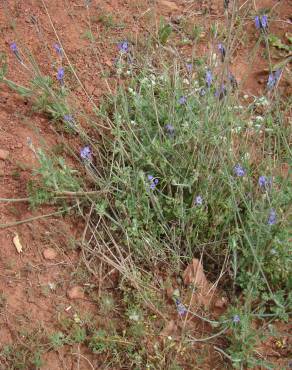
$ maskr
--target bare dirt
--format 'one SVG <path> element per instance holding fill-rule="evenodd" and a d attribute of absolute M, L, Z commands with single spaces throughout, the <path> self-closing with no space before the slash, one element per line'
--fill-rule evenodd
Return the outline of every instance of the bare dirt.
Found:
<path fill-rule="evenodd" d="M 31 346 L 22 332 L 50 334 L 58 330 L 61 318 L 71 317 L 75 314 L 94 317 L 97 313 L 97 303 L 86 292 L 89 284 L 93 284 L 93 290 L 98 291 L 98 281 L 85 272 L 85 268 L 80 262 L 78 244 L 83 232 L 82 221 L 72 218 L 53 216 L 48 218 L 0 229 L 0 350 L 7 344 L 24 342 L 25 346 Z M 143 35 L 153 34 L 161 16 L 172 21 L 185 17 L 192 24 L 199 24 L 206 28 L 211 22 L 224 20 L 223 1 L 140 1 L 109 0 L 91 2 L 90 11 L 93 27 L 93 32 L 97 39 L 99 62 L 110 77 L 116 55 L 116 42 L 127 38 L 134 43 Z M 27 198 L 27 184 L 37 163 L 34 152 L 28 144 L 28 138 L 37 148 L 43 140 L 52 151 L 60 141 L 46 117 L 32 112 L 30 103 L 1 85 L 0 92 L 0 150 L 8 151 L 8 157 L 0 160 L 0 198 Z M 7 0 L 0 3 L 0 51 L 8 54 L 9 78 L 25 85 L 27 81 L 27 74 L 9 50 L 10 43 L 15 41 L 34 55 L 43 72 L 52 75 L 58 62 L 51 47 L 57 40 L 42 1 L 34 0 Z M 92 49 L 85 33 L 88 28 L 86 8 L 82 0 L 45 1 L 49 14 L 66 52 L 89 95 L 97 102 L 107 90 L 107 86 L 96 61 L 96 55 Z M 259 46 L 259 51 L 252 62 L 248 58 L 248 48 L 256 42 L 257 38 L 252 19 L 248 16 L 244 24 L 246 36 L 233 55 L 231 62 L 231 68 L 245 94 L 260 94 L 265 86 L 267 74 L 267 62 L 263 57 L 264 46 Z M 100 368 L 98 358 L 81 346 L 46 351 L 42 370 L 69 369 L 91 369 L 88 358 L 95 369 Z M 283 39 L 291 26 L 292 3 L 288 1 L 255 0 L 257 9 L 272 8 L 276 19 L 270 26 L 271 31 Z M 0 225 L 54 212 L 51 206 L 31 211 L 27 202 L 6 202 L 0 201 Z M 267 359 L 273 358 L 279 369 L 287 362 L 281 362 L 282 353 L 280 346 L 271 339 L 264 344 L 261 353 Z M 210 361 L 200 368 L 209 369 L 222 368 L 222 357 L 213 349 L 208 349 Z M 211 47 L 207 33 L 198 43 L 202 54 Z M 192 49 L 190 45 L 177 46 L 182 57 L 187 58 L 191 56 Z M 24 251 L 18 253 L 12 241 L 17 232 Z M 87 98 L 81 88 L 76 87 L 76 95 L 86 105 Z M 290 88 L 285 79 L 280 87 L 287 93 Z M 0 355 L 0 369 L 8 369 L 7 365 Z M 282 326 L 283 341 L 287 340 L 287 328 Z M 272 50 L 275 62 L 278 51 Z M 114 87 L 114 81 L 109 77 L 110 82 Z M 193 369 L 188 363 L 185 368 Z"/>

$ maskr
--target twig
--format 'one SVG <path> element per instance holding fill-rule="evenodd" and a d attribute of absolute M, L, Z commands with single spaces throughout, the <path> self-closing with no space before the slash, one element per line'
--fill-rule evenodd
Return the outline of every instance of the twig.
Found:
<path fill-rule="evenodd" d="M 93 370 L 95 370 L 94 366 L 92 364 L 89 360 L 88 358 L 83 355 L 79 353 L 72 353 L 72 355 L 76 355 L 82 358 L 87 361 L 87 362 L 91 367 Z"/>
<path fill-rule="evenodd" d="M 220 336 L 220 335 L 224 334 L 227 330 L 227 328 L 224 328 L 223 330 L 209 337 L 196 339 L 197 338 L 189 337 L 191 338 L 190 342 L 205 342 Z"/>
<path fill-rule="evenodd" d="M 23 202 L 28 202 L 29 200 L 29 198 L 0 198 L 0 202 L 8 202 L 12 203 Z"/>
<path fill-rule="evenodd" d="M 222 354 L 231 361 L 233 361 L 232 357 L 230 356 L 224 351 L 218 347 L 216 346 L 214 346 L 214 349 Z"/>
<path fill-rule="evenodd" d="M 102 191 L 89 191 L 85 192 L 81 191 L 74 192 L 70 191 L 65 191 L 63 192 L 55 192 L 54 198 L 57 199 L 63 199 L 69 197 L 80 197 L 85 196 L 96 195 L 104 192 Z M 29 202 L 31 198 L 27 197 L 25 198 L 0 198 L 0 202 L 8 202 L 12 203 L 23 202 Z"/>
<path fill-rule="evenodd" d="M 48 214 L 42 215 L 37 216 L 33 217 L 23 220 L 13 222 L 5 224 L 0 224 L 0 229 L 3 229 L 15 226 L 26 223 L 31 222 L 36 220 L 50 217 L 56 215 L 64 213 L 73 208 L 77 206 L 75 205 L 71 207 L 70 208 Z"/>

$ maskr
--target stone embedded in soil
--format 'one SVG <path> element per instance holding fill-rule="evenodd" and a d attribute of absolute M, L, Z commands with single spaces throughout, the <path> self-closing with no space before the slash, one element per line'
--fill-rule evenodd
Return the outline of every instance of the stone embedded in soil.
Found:
<path fill-rule="evenodd" d="M 43 255 L 46 260 L 53 260 L 57 257 L 57 253 L 55 249 L 51 248 L 47 248 L 43 251 Z"/>
<path fill-rule="evenodd" d="M 19 149 L 20 149 L 24 146 L 23 145 L 22 143 L 16 143 L 13 147 L 12 145 L 12 149 L 16 149 L 14 148 Z"/>
<path fill-rule="evenodd" d="M 8 158 L 9 154 L 10 153 L 6 150 L 0 149 L 0 160 L 6 160 Z"/>
<path fill-rule="evenodd" d="M 179 9 L 177 5 L 172 1 L 165 0 L 161 0 L 160 2 L 163 7 L 168 8 L 168 10 L 177 10 Z"/>
<path fill-rule="evenodd" d="M 227 305 L 227 301 L 226 300 L 224 297 L 221 297 L 217 299 L 216 300 L 214 304 L 215 307 L 218 308 L 223 308 Z"/>
<path fill-rule="evenodd" d="M 75 286 L 69 289 L 68 288 L 67 294 L 68 298 L 73 299 L 83 299 L 84 297 L 84 291 L 82 287 L 80 286 Z"/>

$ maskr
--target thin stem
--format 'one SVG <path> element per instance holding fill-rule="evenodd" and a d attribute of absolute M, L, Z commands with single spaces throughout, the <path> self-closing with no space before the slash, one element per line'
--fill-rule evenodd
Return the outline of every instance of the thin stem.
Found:
<path fill-rule="evenodd" d="M 0 224 L 0 229 L 3 229 L 19 225 L 31 222 L 37 220 L 47 218 L 56 215 L 64 213 L 76 207 L 76 205 L 75 205 L 71 207 L 70 208 L 48 214 L 36 216 L 34 217 L 28 218 L 24 220 L 17 221 L 5 224 Z"/>
<path fill-rule="evenodd" d="M 103 191 L 84 191 L 86 192 L 81 191 L 75 192 L 68 191 L 64 191 L 62 192 L 55 192 L 55 194 L 54 198 L 59 199 L 63 199 L 69 197 L 79 197 L 86 196 L 95 195 L 103 193 Z M 25 202 L 29 202 L 31 198 L 27 197 L 25 198 L 0 198 L 0 202 L 8 202 L 12 203 Z"/>

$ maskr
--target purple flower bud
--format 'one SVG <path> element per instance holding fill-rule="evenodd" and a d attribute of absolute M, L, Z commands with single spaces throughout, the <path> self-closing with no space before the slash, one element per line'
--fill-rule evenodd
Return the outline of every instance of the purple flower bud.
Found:
<path fill-rule="evenodd" d="M 256 16 L 255 19 L 255 25 L 256 29 L 260 29 L 261 25 L 259 16 Z"/>
<path fill-rule="evenodd" d="M 186 314 L 187 312 L 187 308 L 181 303 L 179 299 L 176 298 L 175 301 L 177 310 L 180 316 L 182 316 Z"/>
<path fill-rule="evenodd" d="M 239 177 L 243 177 L 246 173 L 245 169 L 239 164 L 236 164 L 234 167 L 234 174 Z"/>
<path fill-rule="evenodd" d="M 264 189 L 268 189 L 267 188 L 271 187 L 272 183 L 272 179 L 270 179 L 265 176 L 260 176 L 258 180 L 258 184 L 260 188 Z"/>
<path fill-rule="evenodd" d="M 76 128 L 76 123 L 73 116 L 69 114 L 67 114 L 63 116 L 63 120 L 67 123 L 69 127 L 74 128 Z"/>
<path fill-rule="evenodd" d="M 208 70 L 206 73 L 205 78 L 206 83 L 208 88 L 210 88 L 210 87 L 212 83 L 213 77 L 211 71 Z"/>
<path fill-rule="evenodd" d="M 268 17 L 265 15 L 264 14 L 261 18 L 261 25 L 263 29 L 266 29 L 268 26 Z"/>
<path fill-rule="evenodd" d="M 196 196 L 195 201 L 195 205 L 200 206 L 203 204 L 203 200 L 202 196 L 198 195 L 200 196 Z"/>
<path fill-rule="evenodd" d="M 127 53 L 129 50 L 129 43 L 127 41 L 123 41 L 119 43 L 118 44 L 118 48 L 121 53 Z"/>
<path fill-rule="evenodd" d="M 92 159 L 92 152 L 89 146 L 86 146 L 80 150 L 80 156 L 83 160 L 87 161 L 91 161 Z"/>
<path fill-rule="evenodd" d="M 282 71 L 283 70 L 279 69 L 274 72 L 270 73 L 268 77 L 267 86 L 268 90 L 272 90 L 276 85 L 281 77 Z"/>
<path fill-rule="evenodd" d="M 277 219 L 276 214 L 276 213 L 275 209 L 271 209 L 269 214 L 268 221 L 267 220 L 268 225 L 273 225 L 275 224 Z"/>
<path fill-rule="evenodd" d="M 17 53 L 18 51 L 17 44 L 14 42 L 10 44 L 10 48 L 13 53 Z"/>
<path fill-rule="evenodd" d="M 193 67 L 192 63 L 187 63 L 186 66 L 187 71 L 190 73 L 192 72 Z"/>
<path fill-rule="evenodd" d="M 158 179 L 153 177 L 152 175 L 149 175 L 147 176 L 150 183 L 150 189 L 153 190 L 155 189 L 159 182 L 159 180 Z"/>
<path fill-rule="evenodd" d="M 64 115 L 63 120 L 64 118 L 64 121 L 68 122 L 72 122 L 73 120 L 73 119 L 72 115 L 66 114 L 68 115 Z"/>
<path fill-rule="evenodd" d="M 219 89 L 216 89 L 215 94 L 215 96 L 219 98 L 220 99 L 221 99 L 227 95 L 227 91 L 225 86 L 223 83 Z"/>
<path fill-rule="evenodd" d="M 226 52 L 225 48 L 222 43 L 219 43 L 218 46 L 218 50 L 220 51 L 221 57 L 222 62 L 223 62 L 225 58 Z"/>
<path fill-rule="evenodd" d="M 266 15 L 262 15 L 264 16 L 256 16 L 255 19 L 255 23 L 256 29 L 262 30 L 266 30 L 268 26 L 268 19 Z"/>
<path fill-rule="evenodd" d="M 55 43 L 54 46 L 54 48 L 57 54 L 61 56 L 63 55 L 63 52 L 61 46 L 57 43 Z"/>
<path fill-rule="evenodd" d="M 174 125 L 168 124 L 165 125 L 165 130 L 170 136 L 174 135 L 175 130 L 173 126 Z"/>
<path fill-rule="evenodd" d="M 184 96 L 181 96 L 178 101 L 180 105 L 182 105 L 186 104 L 187 100 L 188 99 Z"/>
<path fill-rule="evenodd" d="M 58 69 L 57 76 L 57 80 L 60 81 L 61 85 L 62 84 L 65 82 L 63 81 L 64 75 L 64 70 L 62 67 Z"/>
<path fill-rule="evenodd" d="M 19 53 L 19 51 L 17 47 L 17 44 L 14 42 L 10 44 L 10 48 L 11 50 L 14 54 L 20 63 L 23 63 L 23 61 Z"/>

